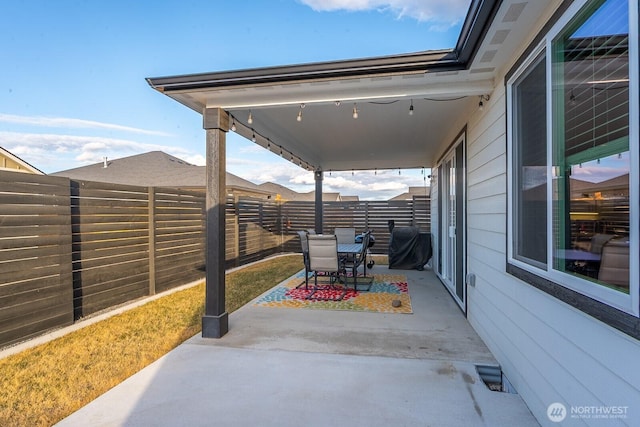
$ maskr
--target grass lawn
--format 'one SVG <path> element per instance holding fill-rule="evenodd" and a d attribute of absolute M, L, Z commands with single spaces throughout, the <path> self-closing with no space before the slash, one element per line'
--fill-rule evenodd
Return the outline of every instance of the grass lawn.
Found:
<path fill-rule="evenodd" d="M 204 310 L 204 281 L 196 286 L 171 294 L 68 334 L 52 341 L 0 360 L 0 426 L 49 426 L 69 415 L 162 356 L 201 330 L 201 321 Z M 298 255 L 273 258 L 226 274 L 226 309 L 229 314 L 303 268 L 302 257 Z"/>

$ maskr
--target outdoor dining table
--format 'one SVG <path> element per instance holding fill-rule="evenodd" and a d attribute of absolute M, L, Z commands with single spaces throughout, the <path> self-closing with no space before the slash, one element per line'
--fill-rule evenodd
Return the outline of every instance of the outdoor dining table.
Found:
<path fill-rule="evenodd" d="M 359 254 L 362 249 L 362 244 L 360 243 L 339 243 L 337 246 L 337 250 L 339 254 L 352 255 Z"/>
<path fill-rule="evenodd" d="M 337 251 L 339 256 L 353 257 L 355 258 L 362 250 L 362 243 L 341 243 L 337 245 Z M 367 275 L 367 263 L 363 261 L 364 269 L 363 278 L 369 278 Z"/>

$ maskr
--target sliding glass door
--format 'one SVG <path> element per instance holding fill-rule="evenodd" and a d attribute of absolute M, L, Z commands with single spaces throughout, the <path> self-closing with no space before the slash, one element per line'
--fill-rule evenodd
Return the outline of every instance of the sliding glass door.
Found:
<path fill-rule="evenodd" d="M 466 213 L 465 176 L 465 166 L 464 135 L 457 142 L 455 147 L 444 157 L 438 168 L 438 216 L 439 220 L 438 229 L 439 250 L 436 268 L 438 275 L 462 309 L 466 311 L 465 266 L 466 257 L 465 248 L 465 217 Z"/>

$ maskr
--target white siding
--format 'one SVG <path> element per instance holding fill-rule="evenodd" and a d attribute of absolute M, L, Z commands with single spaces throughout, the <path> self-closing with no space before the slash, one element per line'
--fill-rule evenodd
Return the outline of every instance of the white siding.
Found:
<path fill-rule="evenodd" d="M 467 242 L 468 272 L 476 274 L 476 288 L 468 287 L 468 319 L 494 354 L 506 375 L 542 425 L 557 425 L 548 419 L 546 413 L 548 405 L 555 402 L 564 403 L 569 410 L 571 406 L 629 406 L 627 419 L 597 419 L 583 420 L 567 418 L 562 425 L 640 425 L 640 342 L 618 331 L 506 273 L 506 117 L 505 87 L 499 83 L 482 113 L 474 112 L 469 119 L 467 131 L 468 157 L 468 227 Z M 504 82 L 502 76 L 495 82 Z"/>

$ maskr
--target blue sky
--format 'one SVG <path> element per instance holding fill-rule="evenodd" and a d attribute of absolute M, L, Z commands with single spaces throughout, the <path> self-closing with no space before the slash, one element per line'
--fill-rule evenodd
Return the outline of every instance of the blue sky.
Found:
<path fill-rule="evenodd" d="M 105 156 L 112 159 L 159 149 L 195 164 L 204 164 L 205 138 L 200 115 L 150 89 L 144 78 L 376 56 L 454 47 L 470 0 L 380 0 L 164 1 L 148 2 L 125 0 L 17 0 L 3 3 L 3 23 L 0 30 L 0 145 L 46 173 L 55 172 L 98 162 Z M 255 183 L 274 181 L 298 191 L 313 191 L 313 176 L 231 132 L 227 139 L 227 170 Z M 386 174 L 379 171 L 377 175 L 372 172 L 334 173 L 324 181 L 325 191 L 339 191 L 345 195 L 359 195 L 364 199 L 385 199 L 405 191 L 408 186 L 424 186 L 422 171 L 390 171 Z"/>

